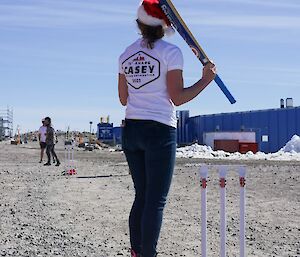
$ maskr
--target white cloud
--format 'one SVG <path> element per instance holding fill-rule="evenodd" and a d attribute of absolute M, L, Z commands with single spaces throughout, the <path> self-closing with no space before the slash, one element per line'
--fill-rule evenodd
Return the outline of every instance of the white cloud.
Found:
<path fill-rule="evenodd" d="M 178 8 L 179 12 L 187 23 L 193 25 L 202 25 L 203 27 L 228 28 L 243 28 L 266 29 L 293 29 L 298 30 L 300 27 L 300 0 L 288 0 L 284 1 L 278 0 L 202 0 L 200 6 L 198 1 L 194 1 L 187 3 L 176 0 L 175 4 Z"/>
<path fill-rule="evenodd" d="M 283 1 L 281 0 L 242 0 L 228 0 L 226 1 L 231 2 L 241 4 L 253 5 L 270 7 L 279 8 L 300 8 L 300 5 L 298 0 Z M 220 1 L 222 0 L 218 0 L 216 1 Z"/>
<path fill-rule="evenodd" d="M 299 8 L 300 10 L 300 5 L 299 0 L 284 0 L 286 1 L 278 0 L 202 0 L 201 2 L 202 6 L 205 6 L 205 4 L 225 4 L 223 5 L 235 4 L 240 6 L 256 6 L 260 7 L 279 8 L 285 8 L 290 9 Z M 190 2 L 191 6 L 193 4 L 199 4 L 198 0 L 193 1 L 195 2 Z M 179 0 L 177 0 L 178 4 L 180 4 Z"/>
<path fill-rule="evenodd" d="M 21 27 L 48 28 L 66 28 L 82 26 L 95 26 L 120 25 L 135 19 L 136 6 L 138 1 L 134 1 L 130 4 L 120 1 L 113 2 L 105 0 L 100 2 L 94 1 L 41 0 L 35 1 L 22 2 L 22 4 L 0 4 L 0 27 L 4 28 Z M 300 29 L 300 15 L 295 16 L 286 14 L 274 15 L 241 14 L 237 11 L 246 5 L 263 5 L 272 8 L 290 8 L 293 10 L 300 8 L 300 4 L 295 1 L 289 1 L 243 0 L 205 0 L 200 4 L 203 6 L 193 8 L 193 1 L 189 6 L 185 5 L 178 9 L 188 18 L 188 23 L 196 25 L 226 27 L 251 28 L 284 29 Z M 214 3 L 217 5 L 221 3 L 232 6 L 232 12 L 221 15 L 218 10 L 213 10 L 209 7 Z M 182 3 L 178 2 L 178 6 L 183 5 Z M 211 5 L 204 5 L 206 3 Z"/>
<path fill-rule="evenodd" d="M 134 16 L 134 12 L 124 5 L 125 6 L 118 6 L 114 4 L 105 4 L 101 3 L 97 4 L 89 2 L 55 1 L 40 1 L 40 2 L 21 4 L 18 5 L 14 4 L 9 5 L 7 4 L 0 4 L 0 25 L 2 28 L 9 27 L 25 27 L 46 28 L 51 27 L 58 28 L 82 26 L 107 26 L 108 23 L 113 25 L 120 24 L 125 21 L 128 21 L 128 16 Z"/>
<path fill-rule="evenodd" d="M 189 15 L 189 24 L 208 26 L 228 27 L 243 28 L 250 28 L 273 29 L 300 29 L 300 17 L 277 16 L 251 15 L 221 15 L 203 14 L 199 19 L 199 15 Z"/>

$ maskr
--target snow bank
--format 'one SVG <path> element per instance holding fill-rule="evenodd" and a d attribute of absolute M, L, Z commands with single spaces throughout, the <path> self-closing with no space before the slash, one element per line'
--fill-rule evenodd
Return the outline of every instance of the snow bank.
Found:
<path fill-rule="evenodd" d="M 222 151 L 214 151 L 211 147 L 195 144 L 190 146 L 179 148 L 177 150 L 177 154 L 176 154 L 178 158 L 192 158 L 211 159 L 215 159 L 238 160 L 273 160 L 300 161 L 300 136 L 294 135 L 293 137 L 282 149 L 275 153 L 266 154 L 261 152 L 254 154 L 250 152 L 243 154 L 237 152 L 235 153 L 230 153 Z"/>
<path fill-rule="evenodd" d="M 284 152 L 296 153 L 300 153 L 300 137 L 298 135 L 294 135 L 292 138 L 282 149 Z"/>

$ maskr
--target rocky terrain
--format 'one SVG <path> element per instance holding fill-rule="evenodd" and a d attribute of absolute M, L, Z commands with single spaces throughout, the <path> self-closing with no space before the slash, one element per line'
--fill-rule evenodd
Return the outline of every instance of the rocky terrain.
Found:
<path fill-rule="evenodd" d="M 64 169 L 64 154 L 62 145 L 58 145 L 58 154 L 62 161 L 62 166 L 58 167 L 53 166 L 46 167 L 38 163 L 39 151 L 37 143 L 17 146 L 2 142 L 0 146 L 0 256 L 27 257 L 44 256 L 89 257 L 106 257 L 129 256 L 128 215 L 134 195 L 133 187 L 124 156 L 121 152 L 112 152 L 107 149 L 90 152 L 75 149 L 75 161 L 77 176 L 62 176 L 61 173 Z M 219 256 L 219 193 L 217 168 L 213 165 L 225 164 L 231 165 L 247 165 L 247 185 L 246 198 L 247 202 L 246 231 L 247 256 L 259 257 L 272 256 L 300 256 L 300 161 L 263 161 L 198 159 L 180 158 L 177 162 L 168 204 L 165 210 L 164 223 L 158 248 L 160 256 L 201 256 L 201 214 L 199 167 L 204 164 L 211 165 L 208 186 L 208 256 Z M 227 190 L 228 256 L 239 256 L 239 184 L 235 166 L 229 172 Z"/>

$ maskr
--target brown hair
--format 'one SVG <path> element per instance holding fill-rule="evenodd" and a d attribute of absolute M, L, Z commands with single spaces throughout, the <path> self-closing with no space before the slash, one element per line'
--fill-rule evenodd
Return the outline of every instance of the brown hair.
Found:
<path fill-rule="evenodd" d="M 146 40 L 147 44 L 147 46 L 149 49 L 153 49 L 154 47 L 154 43 L 159 39 L 163 38 L 164 36 L 164 30 L 162 26 L 161 25 L 157 26 L 150 26 L 145 24 L 141 22 L 137 19 L 136 21 L 141 32 L 142 37 Z"/>

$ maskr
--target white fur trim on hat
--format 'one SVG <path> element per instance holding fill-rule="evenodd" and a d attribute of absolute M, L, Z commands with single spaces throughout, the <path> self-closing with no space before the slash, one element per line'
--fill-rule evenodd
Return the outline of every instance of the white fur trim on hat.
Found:
<path fill-rule="evenodd" d="M 164 28 L 167 27 L 167 26 L 164 20 L 159 19 L 155 17 L 148 15 L 143 6 L 144 5 L 140 5 L 138 9 L 138 20 L 145 24 L 145 25 L 152 26 L 158 26 L 160 25 L 164 27 Z"/>

